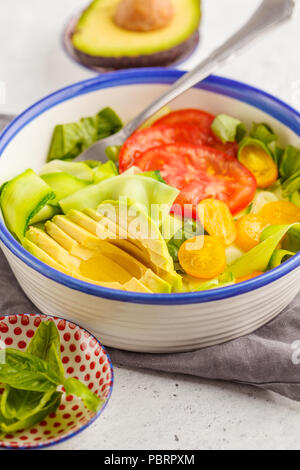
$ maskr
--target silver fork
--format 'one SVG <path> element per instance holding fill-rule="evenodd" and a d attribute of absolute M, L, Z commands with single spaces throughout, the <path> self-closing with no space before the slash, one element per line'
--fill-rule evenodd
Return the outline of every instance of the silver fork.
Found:
<path fill-rule="evenodd" d="M 294 0 L 263 0 L 261 4 L 246 24 L 220 47 L 214 51 L 196 67 L 191 71 L 185 74 L 177 81 L 163 94 L 135 118 L 117 133 L 107 138 L 100 140 L 90 147 L 76 158 L 75 161 L 95 160 L 103 162 L 108 161 L 104 150 L 110 146 L 119 146 L 123 144 L 127 138 L 147 120 L 163 107 L 180 95 L 208 76 L 217 69 L 218 66 L 234 56 L 242 49 L 249 44 L 258 39 L 265 33 L 287 20 L 292 16 L 295 4 Z"/>

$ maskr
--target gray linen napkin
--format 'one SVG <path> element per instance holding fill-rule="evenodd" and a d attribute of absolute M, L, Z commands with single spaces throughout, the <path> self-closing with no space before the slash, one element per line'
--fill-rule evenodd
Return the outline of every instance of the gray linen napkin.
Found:
<path fill-rule="evenodd" d="M 172 354 L 156 354 L 132 353 L 108 348 L 113 364 L 135 368 L 143 368 L 173 373 L 182 373 L 205 378 L 223 380 L 247 384 L 270 390 L 278 393 L 294 400 L 300 401 L 300 293 L 289 307 L 273 321 L 254 333 L 228 343 L 192 352 Z M 20 288 L 3 255 L 0 250 L 0 315 L 18 313 L 40 313 L 37 309 L 25 295 Z M 8 121 L 0 115 L 0 126 Z"/>

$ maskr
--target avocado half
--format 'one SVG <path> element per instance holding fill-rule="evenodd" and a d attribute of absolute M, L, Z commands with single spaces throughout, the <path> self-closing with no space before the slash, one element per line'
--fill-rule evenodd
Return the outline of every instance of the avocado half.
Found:
<path fill-rule="evenodd" d="M 83 13 L 78 20 L 71 22 L 66 32 L 65 41 L 68 52 L 82 64 L 95 69 L 118 69 L 140 67 L 163 66 L 172 64 L 191 54 L 199 40 L 198 28 L 201 16 L 200 0 L 173 0 L 175 14 L 170 24 L 164 28 L 149 32 L 136 32 L 123 29 L 116 25 L 113 19 L 118 3 L 123 0 L 94 0 L 91 4 Z"/>

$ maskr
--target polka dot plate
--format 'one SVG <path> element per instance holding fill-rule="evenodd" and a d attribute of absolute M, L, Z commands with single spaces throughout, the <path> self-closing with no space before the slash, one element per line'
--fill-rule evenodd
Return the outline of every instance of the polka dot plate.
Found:
<path fill-rule="evenodd" d="M 43 421 L 31 428 L 3 436 L 0 440 L 0 447 L 11 449 L 23 449 L 42 448 L 57 444 L 74 436 L 85 429 L 97 419 L 103 411 L 107 404 L 111 395 L 113 386 L 113 368 L 109 357 L 104 348 L 97 339 L 85 330 L 75 324 L 57 317 L 34 314 L 16 314 L 18 315 L 0 316 L 0 349 L 10 347 L 24 351 L 39 325 L 43 321 L 52 320 L 56 325 L 60 334 L 61 346 L 61 356 L 65 372 L 66 378 L 75 377 L 87 385 L 96 395 L 105 400 L 102 407 L 97 413 L 89 411 L 85 407 L 80 399 L 71 395 L 68 396 L 64 393 L 58 410 L 50 415 Z M 0 383 L 0 394 L 4 391 Z"/>

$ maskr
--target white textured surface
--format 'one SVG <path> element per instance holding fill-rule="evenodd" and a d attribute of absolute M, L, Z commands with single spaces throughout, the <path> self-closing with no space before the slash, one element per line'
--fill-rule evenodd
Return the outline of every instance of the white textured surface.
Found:
<path fill-rule="evenodd" d="M 235 385 L 210 382 L 187 377 L 121 369 L 116 369 L 116 386 L 110 405 L 100 420 L 78 437 L 61 445 L 60 449 L 255 449 L 299 449 L 299 422 L 300 406 L 269 393 Z M 0 106 L 0 112 L 18 112 L 46 94 L 72 82 L 93 76 L 89 72 L 71 63 L 60 49 L 59 37 L 63 24 L 72 13 L 86 4 L 86 0 L 53 0 L 47 3 L 36 0 L 11 0 L 0 4 L 0 80 L 6 83 L 7 91 L 6 104 Z M 221 74 L 245 81 L 275 94 L 300 109 L 300 64 L 298 50 L 300 31 L 299 10 L 293 22 L 280 28 L 232 63 L 220 70 Z M 255 0 L 248 1 L 232 0 L 206 0 L 204 4 L 205 14 L 202 32 L 203 40 L 196 55 L 187 65 L 202 57 L 242 23 L 259 2 Z"/>

